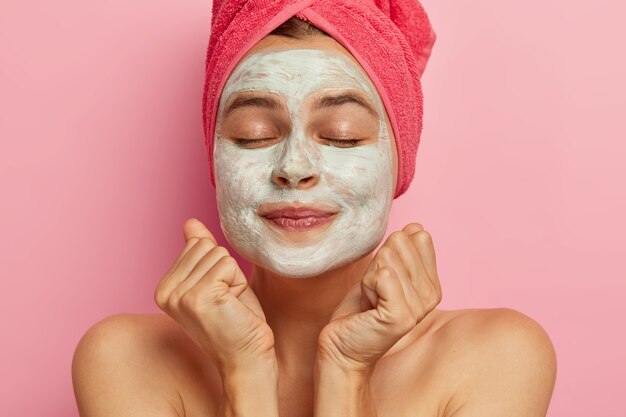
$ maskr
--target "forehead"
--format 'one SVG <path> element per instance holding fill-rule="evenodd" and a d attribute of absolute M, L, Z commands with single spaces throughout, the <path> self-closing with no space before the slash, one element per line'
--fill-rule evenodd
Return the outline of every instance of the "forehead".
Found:
<path fill-rule="evenodd" d="M 321 89 L 355 89 L 364 93 L 372 99 L 376 106 L 380 109 L 380 98 L 372 82 L 360 66 L 339 52 L 332 50 L 325 50 L 305 48 L 281 50 L 265 50 L 251 54 L 239 63 L 230 76 L 225 86 L 220 102 L 220 108 L 235 93 L 245 91 L 270 91 L 284 96 L 288 99 L 299 99 Z"/>

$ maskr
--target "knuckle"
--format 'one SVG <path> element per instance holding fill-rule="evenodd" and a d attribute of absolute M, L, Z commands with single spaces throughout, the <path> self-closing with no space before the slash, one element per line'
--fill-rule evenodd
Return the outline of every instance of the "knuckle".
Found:
<path fill-rule="evenodd" d="M 362 279 L 362 284 L 370 287 L 375 280 L 378 274 L 378 270 L 372 270 L 366 273 L 365 273 Z"/>
<path fill-rule="evenodd" d="M 218 263 L 221 267 L 222 266 L 230 267 L 235 259 L 231 256 L 229 255 L 225 255 L 218 259 L 216 263 L 215 261 L 216 266 Z"/>
<path fill-rule="evenodd" d="M 426 299 L 431 300 L 429 299 L 434 299 L 436 296 L 436 290 L 430 282 L 424 282 L 422 293 Z"/>
<path fill-rule="evenodd" d="M 196 246 L 197 247 L 201 250 L 205 252 L 207 252 L 212 249 L 215 245 L 210 239 L 206 238 L 200 238 Z"/>
<path fill-rule="evenodd" d="M 416 235 L 417 239 L 421 242 L 426 243 L 428 243 L 432 241 L 432 237 L 430 233 L 429 232 L 425 230 L 422 230 L 416 233 Z"/>
<path fill-rule="evenodd" d="M 406 236 L 406 234 L 404 232 L 400 231 L 394 231 L 389 235 L 388 240 L 390 243 L 394 243 L 394 244 L 398 243 L 403 240 Z"/>
<path fill-rule="evenodd" d="M 433 311 L 435 309 L 438 304 L 439 303 L 435 300 L 437 299 L 433 299 L 428 305 L 426 311 L 429 312 Z"/>
<path fill-rule="evenodd" d="M 166 303 L 168 307 L 173 309 L 177 309 L 180 304 L 184 294 L 183 292 L 182 294 L 179 288 L 176 288 L 171 294 Z"/>
<path fill-rule="evenodd" d="M 226 257 L 229 256 L 228 250 L 225 247 L 221 246 L 215 246 L 215 247 L 211 249 L 211 253 L 216 255 L 220 258 Z"/>
<path fill-rule="evenodd" d="M 423 230 L 423 226 L 419 223 L 417 223 L 413 222 L 406 225 L 403 230 L 407 235 L 407 236 L 411 236 L 418 232 L 418 231 Z"/>
<path fill-rule="evenodd" d="M 441 301 L 441 294 L 434 290 L 432 294 L 428 299 L 426 307 L 428 311 L 432 311 Z"/>
<path fill-rule="evenodd" d="M 388 246 L 385 246 L 381 247 L 377 254 L 377 256 L 379 259 L 387 261 L 391 259 L 393 250 L 389 247 Z"/>
<path fill-rule="evenodd" d="M 377 255 L 383 255 L 391 251 L 391 249 L 389 246 L 385 245 L 384 245 L 382 246 L 381 246 L 377 253 Z"/>
<path fill-rule="evenodd" d="M 443 299 L 441 291 L 438 291 L 435 300 L 435 306 L 439 305 Z"/>
<path fill-rule="evenodd" d="M 214 239 L 211 237 L 206 236 L 199 239 L 210 244 L 214 246 L 217 246 Z"/>
<path fill-rule="evenodd" d="M 378 269 L 377 277 L 380 279 L 386 280 L 393 279 L 394 275 L 395 275 L 393 270 L 391 267 L 385 266 Z"/>
<path fill-rule="evenodd" d="M 167 306 L 168 298 L 167 296 L 161 289 L 157 288 L 154 293 L 153 296 L 155 303 L 161 308 L 163 308 Z"/>
<path fill-rule="evenodd" d="M 436 301 L 438 305 L 442 300 L 442 291 L 439 289 L 437 289 L 436 294 Z"/>
<path fill-rule="evenodd" d="M 201 239 L 196 237 L 192 237 L 194 238 L 190 238 L 186 243 L 185 247 L 185 251 L 196 246 L 199 243 Z"/>
<path fill-rule="evenodd" d="M 180 307 L 186 311 L 196 311 L 199 305 L 199 297 L 196 292 L 189 291 L 180 298 Z"/>

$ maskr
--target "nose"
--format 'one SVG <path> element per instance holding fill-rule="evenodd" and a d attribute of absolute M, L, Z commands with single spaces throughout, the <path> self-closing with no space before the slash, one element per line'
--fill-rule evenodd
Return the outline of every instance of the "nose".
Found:
<path fill-rule="evenodd" d="M 309 138 L 289 138 L 285 142 L 283 153 L 272 171 L 272 181 L 281 188 L 285 188 L 308 189 L 318 184 L 320 176 L 319 168 L 320 162 L 320 155 L 314 144 L 308 144 Z"/>

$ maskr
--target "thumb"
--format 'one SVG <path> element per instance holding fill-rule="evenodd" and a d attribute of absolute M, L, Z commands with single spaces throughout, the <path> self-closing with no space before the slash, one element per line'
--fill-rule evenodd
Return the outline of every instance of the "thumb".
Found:
<path fill-rule="evenodd" d="M 184 224 L 183 228 L 183 232 L 185 241 L 188 241 L 193 238 L 197 238 L 199 239 L 204 238 L 208 238 L 213 241 L 213 243 L 217 245 L 216 239 L 214 236 L 202 222 L 197 219 L 193 218 L 187 220 Z"/>
<path fill-rule="evenodd" d="M 358 284 L 353 285 L 344 298 L 338 305 L 335 309 L 331 315 L 330 321 L 341 318 L 347 316 L 359 313 L 362 311 L 361 304 L 361 288 L 360 283 L 356 283 Z"/>
<path fill-rule="evenodd" d="M 257 315 L 265 321 L 266 321 L 266 317 L 258 299 L 252 289 L 247 285 L 244 290 L 238 298 L 245 305 Z"/>

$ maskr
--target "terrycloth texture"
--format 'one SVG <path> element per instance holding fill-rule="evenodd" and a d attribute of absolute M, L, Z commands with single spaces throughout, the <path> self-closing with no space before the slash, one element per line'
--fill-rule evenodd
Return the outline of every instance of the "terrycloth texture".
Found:
<path fill-rule="evenodd" d="M 221 91 L 233 69 L 247 51 L 270 32 L 294 15 L 325 31 L 346 48 L 361 65 L 378 90 L 392 125 L 398 151 L 398 180 L 394 198 L 403 194 L 407 189 L 414 175 L 416 155 L 422 129 L 423 99 L 420 79 L 431 53 L 436 37 L 423 7 L 415 0 L 214 0 L 210 36 L 206 62 L 206 76 L 203 99 L 203 109 L 205 136 L 212 184 L 215 185 L 213 166 L 213 152 L 214 130 Z"/>

